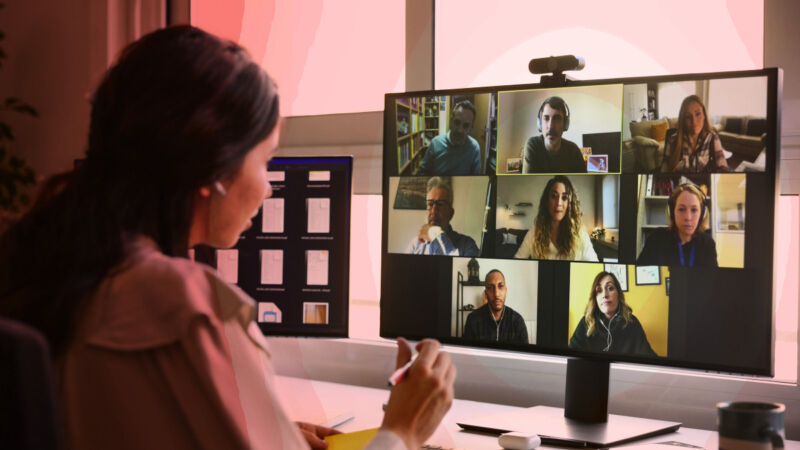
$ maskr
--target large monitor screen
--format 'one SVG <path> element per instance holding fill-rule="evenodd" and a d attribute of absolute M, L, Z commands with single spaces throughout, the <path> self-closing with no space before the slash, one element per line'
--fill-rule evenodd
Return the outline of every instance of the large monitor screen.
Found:
<path fill-rule="evenodd" d="M 565 86 L 524 85 L 386 94 L 384 118 L 383 237 L 380 328 L 382 337 L 434 338 L 453 344 L 761 375 L 772 375 L 773 247 L 778 153 L 780 70 L 766 70 L 567 82 Z"/>

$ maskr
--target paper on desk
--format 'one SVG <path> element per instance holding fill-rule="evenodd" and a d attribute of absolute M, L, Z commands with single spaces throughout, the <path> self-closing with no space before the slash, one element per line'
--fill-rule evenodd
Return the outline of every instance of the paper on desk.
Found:
<path fill-rule="evenodd" d="M 362 450 L 378 432 L 378 428 L 374 428 L 355 432 L 327 436 L 323 439 L 329 444 L 328 450 Z"/>

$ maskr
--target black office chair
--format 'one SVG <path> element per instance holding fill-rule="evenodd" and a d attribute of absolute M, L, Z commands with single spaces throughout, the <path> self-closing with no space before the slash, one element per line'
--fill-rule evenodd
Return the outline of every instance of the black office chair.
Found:
<path fill-rule="evenodd" d="M 49 348 L 45 339 L 39 332 L 23 324 L 0 316 L 0 447 L 18 449 L 63 449 L 63 441 L 59 425 L 54 376 Z"/>

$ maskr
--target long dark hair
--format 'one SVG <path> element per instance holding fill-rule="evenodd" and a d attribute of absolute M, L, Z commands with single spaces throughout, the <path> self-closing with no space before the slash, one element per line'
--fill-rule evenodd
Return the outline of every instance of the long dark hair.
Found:
<path fill-rule="evenodd" d="M 201 188 L 236 172 L 248 152 L 271 133 L 278 121 L 277 89 L 266 73 L 255 64 L 241 47 L 188 25 L 158 30 L 129 45 L 103 79 L 92 98 L 89 139 L 85 162 L 78 170 L 49 178 L 31 211 L 0 237 L 0 313 L 39 328 L 49 339 L 56 355 L 63 351 L 72 331 L 74 319 L 83 299 L 126 257 L 126 236 L 141 235 L 151 237 L 167 256 L 186 256 L 195 193 Z"/>
<path fill-rule="evenodd" d="M 552 190 L 556 183 L 562 183 L 569 197 L 567 209 L 565 216 L 559 224 L 557 242 L 554 243 L 558 251 L 558 256 L 567 259 L 574 259 L 576 244 L 580 238 L 581 216 L 580 202 L 571 181 L 565 176 L 559 175 L 549 180 L 540 197 L 537 215 L 534 222 L 535 231 L 534 238 L 534 255 L 538 258 L 546 258 L 549 251 L 552 218 L 550 214 L 548 202 Z"/>

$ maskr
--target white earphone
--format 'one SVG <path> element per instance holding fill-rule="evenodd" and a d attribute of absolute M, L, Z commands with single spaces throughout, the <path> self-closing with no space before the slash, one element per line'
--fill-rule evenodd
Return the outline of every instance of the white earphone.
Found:
<path fill-rule="evenodd" d="M 215 181 L 212 186 L 217 193 L 224 196 L 228 193 L 220 181 Z"/>

